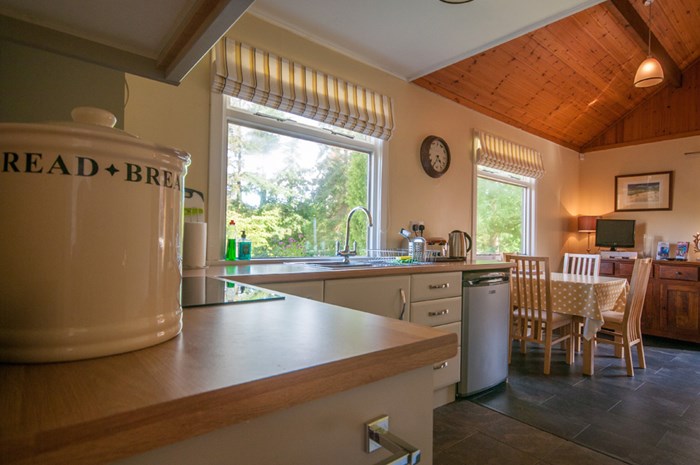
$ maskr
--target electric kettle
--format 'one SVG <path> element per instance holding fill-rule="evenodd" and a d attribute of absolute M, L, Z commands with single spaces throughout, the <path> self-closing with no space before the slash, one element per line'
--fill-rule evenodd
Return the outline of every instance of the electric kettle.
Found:
<path fill-rule="evenodd" d="M 467 233 L 459 230 L 453 230 L 448 237 L 448 258 L 466 258 L 468 253 L 472 247 L 472 239 Z"/>

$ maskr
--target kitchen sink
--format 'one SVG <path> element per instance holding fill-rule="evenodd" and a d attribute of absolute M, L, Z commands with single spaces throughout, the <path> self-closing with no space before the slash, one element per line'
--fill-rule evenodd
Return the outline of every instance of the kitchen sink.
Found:
<path fill-rule="evenodd" d="M 304 262 L 302 264 L 316 267 L 333 268 L 342 268 L 363 267 L 367 267 L 386 266 L 387 264 L 382 262 L 360 261 L 352 261 L 348 262 L 338 261 L 333 261 L 327 260 L 329 261 L 308 262 Z"/>
<path fill-rule="evenodd" d="M 410 263 L 402 263 L 397 261 L 375 260 L 352 260 L 347 263 L 342 261 L 326 260 L 319 260 L 321 261 L 301 262 L 305 265 L 315 267 L 328 268 L 341 269 L 345 268 L 366 267 L 370 268 L 415 265 L 425 264 L 423 263 L 414 262 Z"/>

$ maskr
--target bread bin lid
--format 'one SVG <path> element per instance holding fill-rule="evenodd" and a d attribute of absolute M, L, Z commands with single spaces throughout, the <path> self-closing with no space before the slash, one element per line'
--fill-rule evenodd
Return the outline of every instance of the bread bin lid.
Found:
<path fill-rule="evenodd" d="M 116 115 L 106 110 L 88 106 L 74 107 L 71 113 L 72 121 L 67 121 L 40 123 L 0 123 L 0 136 L 11 136 L 26 132 L 56 136 L 65 136 L 89 140 L 95 143 L 106 142 L 123 144 L 134 149 L 143 149 L 178 158 L 187 165 L 190 163 L 190 156 L 187 152 L 173 148 L 142 140 L 137 136 L 123 130 L 114 127 L 117 121 Z"/>

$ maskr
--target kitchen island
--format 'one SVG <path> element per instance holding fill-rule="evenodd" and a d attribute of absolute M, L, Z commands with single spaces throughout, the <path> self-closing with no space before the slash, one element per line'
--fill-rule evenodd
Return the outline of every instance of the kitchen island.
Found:
<path fill-rule="evenodd" d="M 43 364 L 0 364 L 0 461 L 4 464 L 79 464 L 226 463 L 377 463 L 390 455 L 384 450 L 369 454 L 364 451 L 364 423 L 386 414 L 390 416 L 390 430 L 423 450 L 422 464 L 432 463 L 432 411 L 433 365 L 457 354 L 458 339 L 456 334 L 286 294 L 285 299 L 184 309 L 182 333 L 173 339 L 153 347 L 129 353 L 75 362 Z M 184 272 L 184 276 L 226 277 L 241 283 L 263 286 L 269 283 L 447 273 L 469 270 L 501 269 L 508 264 L 493 262 L 452 262 L 410 266 L 334 269 L 284 263 L 222 265 Z"/>
<path fill-rule="evenodd" d="M 20 464 L 177 463 L 216 463 L 216 458 L 196 455 L 212 449 L 209 436 L 223 452 L 232 443 L 237 461 L 231 461 L 231 449 L 220 457 L 222 463 L 263 463 L 259 456 L 272 463 L 300 463 L 314 456 L 337 463 L 376 463 L 388 455 L 367 454 L 363 449 L 363 422 L 390 413 L 392 432 L 409 431 L 404 439 L 417 441 L 425 453 L 423 463 L 431 463 L 432 447 L 431 364 L 456 354 L 457 336 L 426 327 L 287 295 L 283 300 L 184 309 L 182 334 L 152 348 L 112 356 L 66 363 L 0 365 L 0 461 L 4 464 Z M 334 435 L 346 430 L 350 432 L 333 456 L 321 446 L 322 437 L 305 436 L 308 424 Z M 299 445 L 296 451 L 284 451 L 278 444 L 280 432 L 266 428 L 279 424 L 288 442 Z M 347 406 L 367 404 L 371 408 L 360 418 L 348 419 Z M 396 397 L 401 405 L 384 405 Z M 409 428 L 420 429 L 413 438 Z"/>

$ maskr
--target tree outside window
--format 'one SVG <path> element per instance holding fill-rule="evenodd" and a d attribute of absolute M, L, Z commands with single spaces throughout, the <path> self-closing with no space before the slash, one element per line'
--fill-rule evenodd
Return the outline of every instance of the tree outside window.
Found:
<path fill-rule="evenodd" d="M 476 256 L 496 256 L 506 253 L 528 253 L 529 249 L 528 239 L 533 236 L 531 215 L 532 181 L 528 178 L 513 175 L 495 170 L 480 167 L 476 180 Z"/>
<path fill-rule="evenodd" d="M 239 237 L 243 230 L 252 242 L 253 258 L 280 257 L 301 257 L 335 255 L 335 241 L 344 238 L 346 217 L 351 207 L 368 204 L 368 172 L 371 153 L 342 148 L 326 143 L 244 126 L 240 124 L 228 123 L 226 225 L 231 218 L 235 221 Z M 359 215 L 354 215 L 351 227 L 351 237 L 358 241 L 358 251 L 367 250 L 367 220 Z"/>

